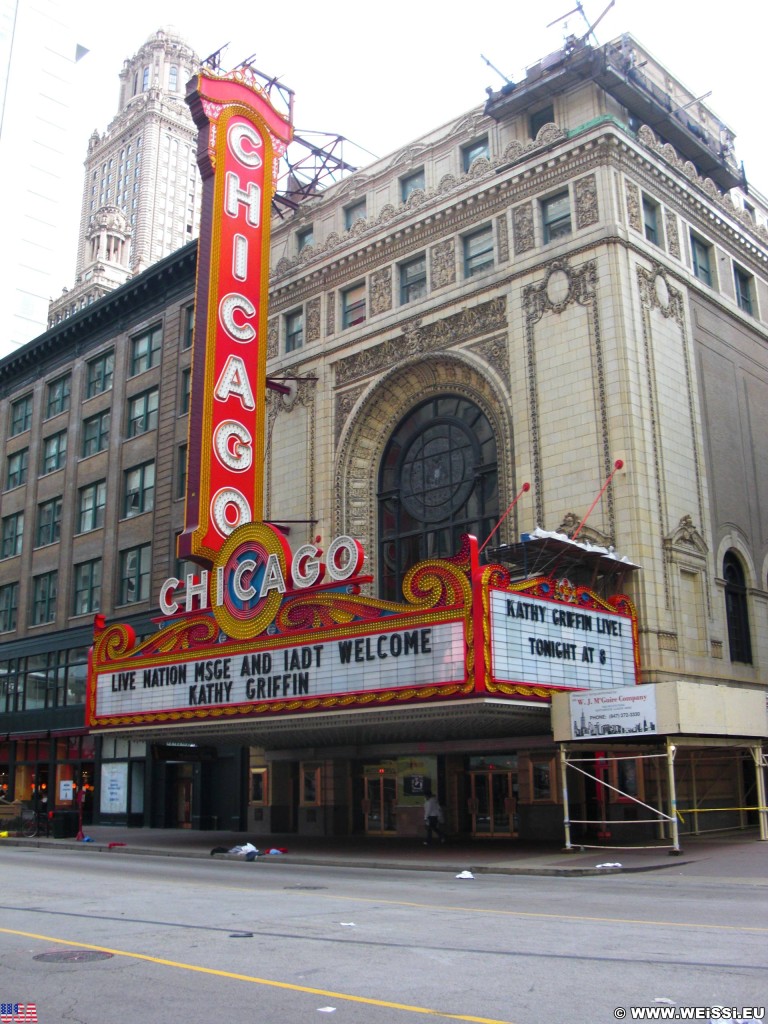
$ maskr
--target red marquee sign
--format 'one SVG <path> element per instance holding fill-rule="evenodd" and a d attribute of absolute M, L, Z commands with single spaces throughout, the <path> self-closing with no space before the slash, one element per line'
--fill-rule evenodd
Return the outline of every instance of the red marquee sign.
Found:
<path fill-rule="evenodd" d="M 203 211 L 199 243 L 185 525 L 179 544 L 179 555 L 209 566 L 230 535 L 241 525 L 262 522 L 270 213 L 276 162 L 293 135 L 290 121 L 278 112 L 247 68 L 220 77 L 201 72 L 188 85 L 187 101 L 199 130 L 198 160 L 203 180 Z"/>

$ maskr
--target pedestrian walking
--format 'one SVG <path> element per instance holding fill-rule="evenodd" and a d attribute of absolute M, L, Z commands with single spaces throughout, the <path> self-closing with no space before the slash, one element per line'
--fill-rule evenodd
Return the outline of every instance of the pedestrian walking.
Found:
<path fill-rule="evenodd" d="M 423 845 L 431 845 L 434 835 L 440 843 L 445 843 L 445 837 L 442 826 L 444 821 L 444 813 L 437 797 L 429 790 L 425 791 L 424 817 L 426 832 L 426 839 Z"/>

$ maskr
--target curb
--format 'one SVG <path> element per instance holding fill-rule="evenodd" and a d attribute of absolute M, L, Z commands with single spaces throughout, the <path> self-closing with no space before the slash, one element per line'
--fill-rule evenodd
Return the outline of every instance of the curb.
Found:
<path fill-rule="evenodd" d="M 361 869 L 457 873 L 467 869 L 475 875 L 508 875 L 556 877 L 586 877 L 648 872 L 686 864 L 692 861 L 673 860 L 669 863 L 630 867 L 565 866 L 553 867 L 543 866 L 473 865 L 424 862 L 373 859 L 367 860 L 351 860 L 336 856 L 314 857 L 303 854 L 272 856 L 264 854 L 249 862 L 239 855 L 224 853 L 214 855 L 202 850 L 185 850 L 124 845 L 116 846 L 101 842 L 84 843 L 78 840 L 66 839 L 58 840 L 15 837 L 8 837 L 0 841 L 0 849 L 3 844 L 26 848 L 67 850 L 75 853 L 87 849 L 97 853 L 209 860 L 216 859 L 246 863 L 280 863 L 293 865 Z"/>

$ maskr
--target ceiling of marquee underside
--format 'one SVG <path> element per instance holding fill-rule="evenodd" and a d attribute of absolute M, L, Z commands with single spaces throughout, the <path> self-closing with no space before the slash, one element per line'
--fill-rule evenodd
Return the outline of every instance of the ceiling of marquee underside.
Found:
<path fill-rule="evenodd" d="M 213 744 L 220 743 L 256 746 L 271 750 L 299 747 L 330 747 L 412 742 L 439 742 L 541 735 L 551 735 L 550 706 L 492 699 L 458 701 L 448 705 L 317 713 L 278 717 L 268 720 L 226 721 L 174 724 L 155 724 L 127 729 L 97 730 L 98 733 L 126 736 L 138 740 Z"/>

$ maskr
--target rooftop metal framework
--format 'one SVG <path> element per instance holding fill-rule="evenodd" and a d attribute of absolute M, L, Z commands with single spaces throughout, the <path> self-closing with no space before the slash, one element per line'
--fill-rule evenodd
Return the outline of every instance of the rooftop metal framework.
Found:
<path fill-rule="evenodd" d="M 295 130 L 293 139 L 280 160 L 276 193 L 273 199 L 273 210 L 280 218 L 295 211 L 301 202 L 321 192 L 326 188 L 340 181 L 347 175 L 356 171 L 358 167 L 347 161 L 344 155 L 344 144 L 354 145 L 341 135 L 313 130 Z M 247 68 L 256 79 L 273 106 L 293 122 L 294 91 L 274 77 L 262 72 L 253 65 L 255 54 L 236 64 L 235 68 Z M 217 73 L 222 71 L 222 56 L 229 43 L 202 60 L 203 66 Z"/>

